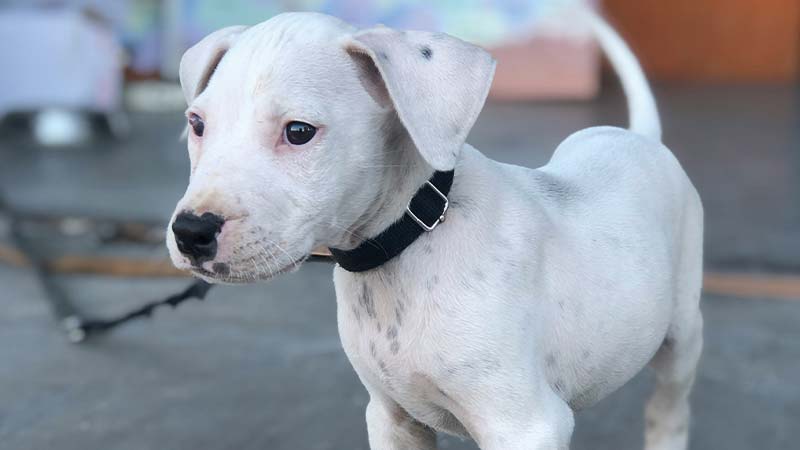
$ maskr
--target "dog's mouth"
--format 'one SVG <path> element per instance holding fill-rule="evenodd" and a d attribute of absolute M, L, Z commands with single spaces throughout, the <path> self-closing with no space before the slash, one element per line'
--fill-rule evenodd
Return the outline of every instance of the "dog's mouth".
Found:
<path fill-rule="evenodd" d="M 225 263 L 215 263 L 211 266 L 216 270 L 209 270 L 201 266 L 194 266 L 190 269 L 193 275 L 210 283 L 238 284 L 242 284 L 269 280 L 277 276 L 296 271 L 307 260 L 310 255 L 307 255 L 301 258 L 297 259 L 284 266 L 272 266 L 268 268 L 264 268 L 259 266 L 250 266 L 244 269 L 240 269 Z"/>

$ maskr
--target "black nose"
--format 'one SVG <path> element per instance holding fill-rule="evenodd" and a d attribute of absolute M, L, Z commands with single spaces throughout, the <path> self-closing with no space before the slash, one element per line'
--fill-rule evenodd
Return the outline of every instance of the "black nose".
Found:
<path fill-rule="evenodd" d="M 182 212 L 175 219 L 172 225 L 172 230 L 174 234 L 177 246 L 180 252 L 191 259 L 193 264 L 198 265 L 206 261 L 213 259 L 217 250 L 217 243 L 216 236 L 220 231 L 224 222 L 223 218 L 214 214 L 207 212 L 199 216 L 189 212 Z"/>

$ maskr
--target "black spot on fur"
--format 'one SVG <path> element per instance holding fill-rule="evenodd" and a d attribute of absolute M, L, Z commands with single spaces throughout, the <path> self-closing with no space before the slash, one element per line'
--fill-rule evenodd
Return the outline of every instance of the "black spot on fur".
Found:
<path fill-rule="evenodd" d="M 548 367 L 551 367 L 555 366 L 556 362 L 556 358 L 554 354 L 551 353 L 546 356 L 545 361 Z"/>
<path fill-rule="evenodd" d="M 352 305 L 351 308 L 352 313 L 356 319 L 360 327 L 362 325 L 361 316 L 359 309 L 354 305 Z"/>
<path fill-rule="evenodd" d="M 367 284 L 362 284 L 362 291 L 359 297 L 359 303 L 366 312 L 370 318 L 375 318 L 376 314 L 372 292 L 370 288 Z"/>
<path fill-rule="evenodd" d="M 377 361 L 380 374 L 379 375 L 381 381 L 388 390 L 394 391 L 394 388 L 392 380 L 391 375 L 384 361 L 379 359 Z"/>
<path fill-rule="evenodd" d="M 427 45 L 420 48 L 420 52 L 423 57 L 427 60 L 431 60 L 433 55 L 433 50 Z"/>
<path fill-rule="evenodd" d="M 398 341 L 396 340 L 394 340 L 391 344 L 390 346 L 390 350 L 393 355 L 397 355 L 399 352 L 399 348 L 400 346 Z"/>
<path fill-rule="evenodd" d="M 396 307 L 394 310 L 395 314 L 395 320 L 397 324 L 398 327 L 402 326 L 403 320 L 403 314 L 401 310 L 401 309 Z"/>
<path fill-rule="evenodd" d="M 383 51 L 379 51 L 377 54 L 378 58 L 384 61 L 388 61 L 389 59 L 388 55 Z"/>
<path fill-rule="evenodd" d="M 439 279 L 438 275 L 433 275 L 432 277 L 428 279 L 426 283 L 426 287 L 429 291 L 433 291 L 435 286 L 439 284 Z"/>
<path fill-rule="evenodd" d="M 574 187 L 568 184 L 564 181 L 556 178 L 551 175 L 539 174 L 537 181 L 543 193 L 548 197 L 562 201 L 566 201 L 574 198 L 577 193 Z"/>
<path fill-rule="evenodd" d="M 227 276 L 230 272 L 230 268 L 228 264 L 222 263 L 214 263 L 212 267 L 213 271 L 218 274 L 223 276 Z"/>
<path fill-rule="evenodd" d="M 386 336 L 388 340 L 396 340 L 398 333 L 397 327 L 393 325 L 387 328 Z"/>

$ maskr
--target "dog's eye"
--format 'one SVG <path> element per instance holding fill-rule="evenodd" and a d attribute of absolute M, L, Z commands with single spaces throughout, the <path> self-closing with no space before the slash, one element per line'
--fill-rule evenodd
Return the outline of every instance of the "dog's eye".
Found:
<path fill-rule="evenodd" d="M 204 123 L 202 119 L 195 113 L 191 113 L 188 120 L 189 124 L 192 128 L 195 135 L 199 137 L 203 136 L 204 128 Z"/>
<path fill-rule="evenodd" d="M 297 121 L 294 121 L 287 124 L 285 132 L 288 142 L 294 145 L 302 145 L 308 143 L 314 136 L 316 132 L 316 128 L 309 124 Z"/>

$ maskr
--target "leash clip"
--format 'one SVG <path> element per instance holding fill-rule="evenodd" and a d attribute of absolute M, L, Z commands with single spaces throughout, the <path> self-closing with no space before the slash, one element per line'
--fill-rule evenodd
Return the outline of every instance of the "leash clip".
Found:
<path fill-rule="evenodd" d="M 426 181 L 426 183 L 444 202 L 442 211 L 440 215 L 432 225 L 428 225 L 415 214 L 411 209 L 411 201 L 407 204 L 406 210 L 410 217 L 427 232 L 429 232 L 436 228 L 439 224 L 445 221 L 446 215 L 449 205 L 448 197 L 441 192 L 431 181 Z"/>

